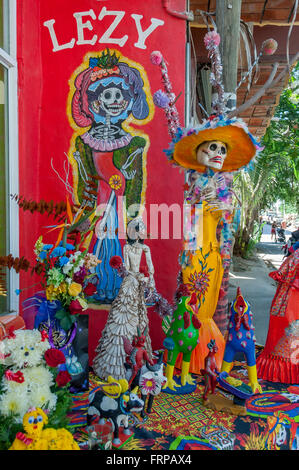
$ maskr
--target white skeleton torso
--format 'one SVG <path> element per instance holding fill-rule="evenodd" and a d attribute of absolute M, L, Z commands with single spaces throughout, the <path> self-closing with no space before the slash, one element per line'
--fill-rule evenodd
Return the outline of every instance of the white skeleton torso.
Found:
<path fill-rule="evenodd" d="M 143 251 L 145 254 L 148 270 L 151 276 L 154 274 L 154 269 L 152 261 L 149 247 L 140 243 L 137 240 L 134 244 L 130 245 L 131 244 L 126 244 L 123 249 L 124 263 L 127 270 L 132 273 L 139 273 L 140 265 L 142 255 Z"/>

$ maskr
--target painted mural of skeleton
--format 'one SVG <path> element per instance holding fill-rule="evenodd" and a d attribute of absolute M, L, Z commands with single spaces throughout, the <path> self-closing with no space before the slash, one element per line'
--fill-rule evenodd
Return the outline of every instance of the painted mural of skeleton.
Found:
<path fill-rule="evenodd" d="M 82 135 L 77 134 L 72 148 L 73 162 L 77 182 L 76 193 L 79 202 L 84 198 L 92 208 L 98 205 L 105 208 L 96 230 L 96 236 L 91 240 L 89 249 L 103 261 L 96 269 L 99 280 L 94 300 L 104 303 L 111 303 L 116 296 L 120 287 L 121 279 L 108 263 L 112 256 L 122 256 L 119 233 L 125 235 L 125 213 L 129 220 L 139 215 L 139 209 L 145 198 L 146 180 L 145 166 L 147 149 L 149 145 L 148 137 L 128 127 L 128 123 L 142 125 L 152 119 L 153 105 L 146 74 L 142 67 L 121 56 L 120 51 L 102 50 L 100 55 L 88 54 L 83 66 L 78 69 L 78 74 L 74 77 L 71 99 L 71 116 L 76 125 L 86 130 Z M 85 188 L 87 179 L 91 174 L 98 182 L 96 188 L 86 194 Z M 117 202 L 118 197 L 124 197 L 119 209 Z M 88 65 L 84 67 L 88 59 Z"/>

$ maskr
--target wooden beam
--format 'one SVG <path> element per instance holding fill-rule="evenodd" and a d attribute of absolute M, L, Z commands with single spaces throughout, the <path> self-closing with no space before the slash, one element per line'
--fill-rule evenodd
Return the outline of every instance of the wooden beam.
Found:
<path fill-rule="evenodd" d="M 227 103 L 229 108 L 232 109 L 236 106 L 236 96 L 235 92 L 237 85 L 238 62 L 239 40 L 240 28 L 241 0 L 222 0 L 216 2 L 216 25 L 221 38 L 220 47 L 219 45 L 223 69 L 223 79 L 224 91 L 231 94 L 231 101 Z"/>

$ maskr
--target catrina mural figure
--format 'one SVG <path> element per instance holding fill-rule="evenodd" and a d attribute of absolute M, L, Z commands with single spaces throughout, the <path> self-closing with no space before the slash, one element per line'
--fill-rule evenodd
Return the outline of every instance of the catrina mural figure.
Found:
<path fill-rule="evenodd" d="M 74 180 L 78 202 L 81 203 L 83 199 L 92 207 L 99 207 L 101 217 L 96 228 L 96 236 L 91 240 L 89 249 L 103 261 L 96 269 L 99 280 L 95 300 L 110 304 L 117 294 L 122 280 L 109 264 L 110 257 L 117 255 L 121 256 L 120 236 L 122 231 L 125 239 L 125 221 L 139 215 L 141 206 L 144 201 L 146 182 L 146 157 L 149 144 L 148 136 L 130 127 L 130 123 L 144 125 L 152 119 L 153 109 L 151 95 L 145 71 L 141 66 L 121 56 L 119 52 L 106 49 L 98 54 L 92 53 L 87 54 L 84 64 L 75 72 L 70 95 L 69 108 L 71 122 L 76 131 L 73 138 L 70 152 L 74 171 Z M 97 187 L 90 191 L 86 190 L 86 181 L 91 177 L 97 182 Z"/>

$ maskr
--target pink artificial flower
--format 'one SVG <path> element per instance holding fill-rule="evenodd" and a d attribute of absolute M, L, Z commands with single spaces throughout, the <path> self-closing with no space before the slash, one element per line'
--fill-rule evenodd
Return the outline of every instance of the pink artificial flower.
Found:
<path fill-rule="evenodd" d="M 211 31 L 207 33 L 206 34 L 204 37 L 204 43 L 206 47 L 213 45 L 216 47 L 219 46 L 220 42 L 220 35 L 215 31 Z"/>
<path fill-rule="evenodd" d="M 151 62 L 155 65 L 161 65 L 163 58 L 163 57 L 160 51 L 153 51 L 151 54 L 150 59 L 151 57 Z"/>
<path fill-rule="evenodd" d="M 264 42 L 262 48 L 263 46 L 263 50 L 264 54 L 268 55 L 272 55 L 276 52 L 278 45 L 277 41 L 272 38 L 265 41 Z"/>

